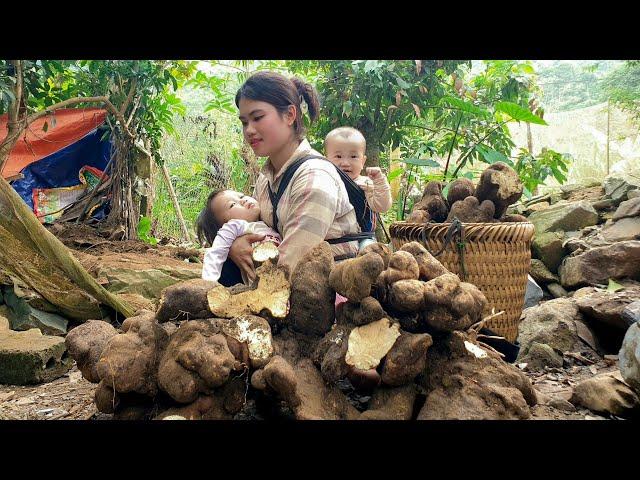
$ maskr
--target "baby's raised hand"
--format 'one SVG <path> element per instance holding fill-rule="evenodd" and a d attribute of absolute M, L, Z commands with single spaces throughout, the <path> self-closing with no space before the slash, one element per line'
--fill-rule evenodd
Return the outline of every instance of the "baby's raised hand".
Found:
<path fill-rule="evenodd" d="M 382 173 L 381 169 L 378 167 L 368 167 L 366 168 L 367 176 L 372 179 L 376 179 L 380 177 Z"/>

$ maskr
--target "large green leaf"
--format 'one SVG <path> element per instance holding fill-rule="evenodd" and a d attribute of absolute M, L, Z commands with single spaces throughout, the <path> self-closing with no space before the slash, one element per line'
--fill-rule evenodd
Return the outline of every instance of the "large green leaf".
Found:
<path fill-rule="evenodd" d="M 489 116 L 490 112 L 486 110 L 476 106 L 469 102 L 453 97 L 449 96 L 445 96 L 440 99 L 440 103 L 444 103 L 463 111 L 477 115 L 484 116 Z"/>
<path fill-rule="evenodd" d="M 483 147 L 479 145 L 475 147 L 482 155 L 486 163 L 493 164 L 497 162 L 503 162 L 509 164 L 511 163 L 508 157 L 500 152 L 488 147 Z"/>
<path fill-rule="evenodd" d="M 401 162 L 411 165 L 419 166 L 440 167 L 440 164 L 436 161 L 432 159 L 423 159 L 413 158 L 409 158 L 407 159 L 402 159 Z"/>
<path fill-rule="evenodd" d="M 498 102 L 495 107 L 497 111 L 502 112 L 506 114 L 513 119 L 517 121 L 523 121 L 529 123 L 544 125 L 548 125 L 543 119 L 535 115 L 529 110 L 511 102 Z"/>

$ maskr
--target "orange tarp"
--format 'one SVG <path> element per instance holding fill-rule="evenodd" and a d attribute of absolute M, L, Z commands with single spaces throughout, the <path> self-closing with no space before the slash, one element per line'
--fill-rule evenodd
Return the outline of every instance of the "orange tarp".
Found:
<path fill-rule="evenodd" d="M 55 111 L 53 115 L 48 115 L 37 120 L 28 127 L 26 134 L 16 144 L 3 168 L 1 173 L 3 177 L 7 178 L 17 174 L 28 165 L 60 150 L 82 138 L 104 122 L 107 114 L 106 110 L 99 108 L 88 108 L 86 109 L 64 109 Z M 0 117 L 0 143 L 6 138 L 8 117 L 6 113 Z M 43 129 L 46 122 L 48 127 L 46 133 Z"/>

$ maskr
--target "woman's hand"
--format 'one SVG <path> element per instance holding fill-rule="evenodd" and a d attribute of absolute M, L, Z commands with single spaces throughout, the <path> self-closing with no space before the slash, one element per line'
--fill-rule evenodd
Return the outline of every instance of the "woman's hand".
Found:
<path fill-rule="evenodd" d="M 255 280 L 255 269 L 253 264 L 252 253 L 253 249 L 251 245 L 255 242 L 261 241 L 265 238 L 265 234 L 249 234 L 238 237 L 234 240 L 229 251 L 229 257 L 247 277 L 251 281 Z"/>

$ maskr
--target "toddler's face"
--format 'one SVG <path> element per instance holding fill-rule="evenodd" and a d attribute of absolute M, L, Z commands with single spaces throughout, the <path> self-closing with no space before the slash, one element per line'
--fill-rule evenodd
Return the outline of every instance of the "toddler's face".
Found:
<path fill-rule="evenodd" d="M 338 137 L 328 140 L 326 147 L 326 157 L 335 165 L 343 171 L 352 179 L 358 178 L 364 166 L 366 160 L 365 151 L 365 147 L 359 139 Z"/>
<path fill-rule="evenodd" d="M 254 222 L 260 220 L 260 209 L 256 200 L 239 192 L 227 190 L 215 196 L 211 204 L 211 209 L 215 219 L 221 225 L 232 219 L 241 219 L 250 222 Z"/>

